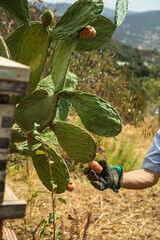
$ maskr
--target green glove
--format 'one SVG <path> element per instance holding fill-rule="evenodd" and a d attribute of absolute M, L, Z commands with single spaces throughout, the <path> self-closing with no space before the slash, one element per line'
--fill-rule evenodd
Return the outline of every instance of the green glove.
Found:
<path fill-rule="evenodd" d="M 108 188 L 109 188 L 116 192 L 121 188 L 122 184 L 123 172 L 123 168 L 119 166 L 109 166 L 104 159 L 101 160 L 97 162 L 102 166 L 103 169 L 101 173 L 99 174 L 97 174 L 93 169 L 92 171 L 89 167 L 84 170 L 84 172 L 87 176 L 91 183 L 95 188 L 100 190 L 102 191 Z"/>

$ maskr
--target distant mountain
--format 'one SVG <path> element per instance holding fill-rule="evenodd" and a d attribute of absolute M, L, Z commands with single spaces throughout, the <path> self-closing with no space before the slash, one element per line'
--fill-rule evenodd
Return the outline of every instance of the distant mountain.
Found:
<path fill-rule="evenodd" d="M 128 45 L 142 49 L 146 48 L 147 49 L 155 49 L 160 51 L 160 11 L 154 11 L 138 13 L 136 12 L 128 11 L 125 19 L 121 26 L 117 28 L 116 32 L 116 39 Z M 72 4 L 64 3 L 54 3 L 56 4 L 46 2 L 45 4 L 50 10 L 55 11 L 55 15 L 61 17 L 64 13 L 71 5 Z M 104 8 L 102 15 L 114 21 L 114 10 L 108 8 Z"/>
<path fill-rule="evenodd" d="M 116 31 L 117 35 L 116 39 L 124 43 L 132 46 L 137 47 L 140 49 L 144 48 L 155 49 L 159 50 L 160 52 L 160 11 L 149 11 L 151 12 L 138 13 L 140 14 L 132 15 L 127 15 L 123 23 Z"/>

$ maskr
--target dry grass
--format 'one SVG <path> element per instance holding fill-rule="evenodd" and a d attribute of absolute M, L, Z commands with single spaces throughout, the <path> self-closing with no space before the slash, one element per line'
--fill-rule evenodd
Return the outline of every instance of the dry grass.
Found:
<path fill-rule="evenodd" d="M 65 199 L 66 205 L 56 200 L 56 214 L 58 218 L 56 223 L 62 234 L 60 240 L 67 240 L 126 240 L 130 239 L 143 240 L 156 240 L 160 239 L 160 210 L 159 206 L 160 198 L 160 187 L 159 183 L 154 187 L 140 191 L 129 190 L 121 189 L 119 193 L 115 193 L 111 190 L 100 192 L 91 186 L 83 175 L 79 173 L 71 175 L 71 179 L 75 182 L 77 187 L 74 192 L 66 192 L 57 196 Z M 15 231 L 19 240 L 29 240 L 33 239 L 33 233 L 43 218 L 48 219 L 49 214 L 52 210 L 51 205 L 51 194 L 45 193 L 41 193 L 29 203 L 27 207 L 25 219 L 11 220 L 6 220 L 4 224 Z M 31 163 L 30 164 L 30 175 L 28 178 L 24 173 L 24 169 L 21 169 L 17 175 L 8 174 L 8 181 L 11 187 L 19 198 L 27 200 L 31 199 L 32 194 L 37 191 L 46 191 L 46 190 L 39 180 Z M 121 134 L 117 137 L 117 141 L 121 141 L 121 137 L 125 136 L 129 139 L 134 135 L 136 135 L 136 150 L 140 157 L 139 166 L 141 165 L 143 158 L 152 142 L 153 136 L 145 138 L 142 135 L 142 130 L 148 128 L 150 122 L 148 122 L 140 128 L 134 128 L 126 125 Z M 52 230 L 52 225 L 47 227 L 43 236 L 43 239 L 47 240 L 54 239 L 50 233 Z M 40 232 L 43 228 L 42 223 L 34 235 L 35 239 L 40 239 Z"/>

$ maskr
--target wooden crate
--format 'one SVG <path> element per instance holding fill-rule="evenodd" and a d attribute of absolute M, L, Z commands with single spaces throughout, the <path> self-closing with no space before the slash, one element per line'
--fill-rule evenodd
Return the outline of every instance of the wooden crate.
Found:
<path fill-rule="evenodd" d="M 14 108 L 15 107 L 10 101 L 10 97 L 11 95 L 15 96 L 19 95 L 20 97 L 25 95 L 29 78 L 30 68 L 22 64 L 0 57 L 0 238 L 2 238 L 3 230 L 2 228 L 3 224 L 2 225 L 4 219 L 9 219 L 20 218 L 25 216 L 26 201 L 18 199 L 8 185 L 5 184 L 6 174 L 6 164 L 8 159 L 11 130 L 13 122 Z M 10 233 L 5 228 L 4 234 Z"/>

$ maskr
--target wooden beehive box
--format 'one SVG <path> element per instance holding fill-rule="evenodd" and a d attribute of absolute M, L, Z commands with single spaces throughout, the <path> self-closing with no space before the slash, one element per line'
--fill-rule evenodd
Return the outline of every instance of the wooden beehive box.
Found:
<path fill-rule="evenodd" d="M 8 159 L 11 130 L 13 119 L 14 109 L 14 105 L 10 103 L 10 95 L 21 96 L 25 95 L 29 78 L 30 67 L 29 67 L 7 59 L 0 56 L 0 220 L 5 219 L 24 217 L 25 213 L 26 202 L 23 200 L 19 200 L 14 194 L 10 188 L 5 184 L 6 174 L 6 164 Z"/>

